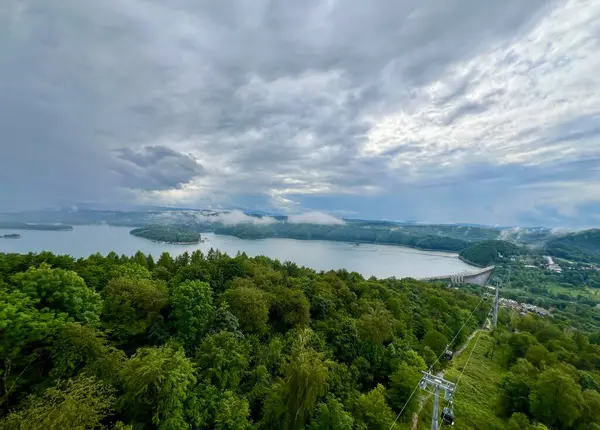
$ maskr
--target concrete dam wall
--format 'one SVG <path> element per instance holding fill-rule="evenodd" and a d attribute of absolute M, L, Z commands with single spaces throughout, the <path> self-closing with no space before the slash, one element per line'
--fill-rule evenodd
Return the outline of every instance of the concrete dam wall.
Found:
<path fill-rule="evenodd" d="M 489 266 L 478 271 L 472 272 L 461 272 L 461 273 L 444 276 L 440 276 L 428 278 L 423 278 L 420 280 L 427 281 L 448 281 L 452 283 L 467 283 L 485 286 L 491 276 L 495 266 Z"/>

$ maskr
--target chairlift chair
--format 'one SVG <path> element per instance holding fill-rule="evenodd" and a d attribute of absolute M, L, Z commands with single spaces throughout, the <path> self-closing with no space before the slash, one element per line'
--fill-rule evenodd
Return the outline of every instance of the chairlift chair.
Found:
<path fill-rule="evenodd" d="M 453 357 L 453 352 L 448 348 L 450 347 L 446 347 L 444 354 L 445 359 L 447 360 L 451 360 Z"/>
<path fill-rule="evenodd" d="M 442 420 L 445 425 L 454 425 L 454 413 L 452 407 L 452 405 L 447 406 L 449 407 L 444 407 L 442 413 Z"/>

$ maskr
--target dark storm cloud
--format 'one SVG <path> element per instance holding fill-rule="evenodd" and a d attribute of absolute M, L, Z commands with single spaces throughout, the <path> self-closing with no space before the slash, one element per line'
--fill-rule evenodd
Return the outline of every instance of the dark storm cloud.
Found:
<path fill-rule="evenodd" d="M 558 128 L 572 118 L 551 119 L 548 131 L 524 114 L 519 125 L 503 111 L 517 101 L 514 111 L 525 111 L 537 94 L 543 100 L 547 88 L 538 88 L 544 75 L 531 70 L 552 60 L 520 48 L 519 42 L 565 2 L 533 1 L 482 2 L 475 0 L 381 0 L 368 2 L 236 0 L 212 1 L 111 0 L 102 2 L 63 1 L 49 2 L 6 0 L 0 6 L 0 121 L 3 138 L 1 157 L 12 161 L 0 174 L 2 209 L 85 200 L 119 203 L 138 198 L 157 202 L 220 205 L 257 204 L 283 208 L 314 196 L 378 195 L 390 200 L 385 216 L 402 218 L 405 208 L 396 193 L 414 186 L 416 195 L 438 182 L 461 185 L 482 177 L 502 179 L 509 175 L 531 182 L 540 170 L 550 171 L 557 160 L 545 157 L 539 169 L 526 167 L 541 145 L 559 145 L 562 134 L 581 139 L 582 152 L 597 122 L 587 108 L 588 121 Z M 427 210 L 433 206 L 408 194 L 406 200 Z M 512 83 L 517 76 L 530 76 L 530 84 Z M 501 160 L 502 152 L 512 154 L 517 160 Z M 556 98 L 571 102 L 571 93 Z M 436 210 L 442 217 L 446 209 L 439 205 Z"/>
<path fill-rule="evenodd" d="M 193 157 L 188 154 L 182 154 L 164 146 L 148 146 L 140 149 L 123 148 L 117 151 L 119 159 L 123 161 L 118 170 L 123 185 L 128 188 L 144 190 L 166 190 L 178 187 L 205 173 L 203 166 Z"/>

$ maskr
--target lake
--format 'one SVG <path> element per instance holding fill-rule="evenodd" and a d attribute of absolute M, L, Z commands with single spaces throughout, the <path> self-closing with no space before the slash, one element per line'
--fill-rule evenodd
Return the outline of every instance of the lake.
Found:
<path fill-rule="evenodd" d="M 461 261 L 456 254 L 421 251 L 409 248 L 396 246 L 362 244 L 358 246 L 352 243 L 328 241 L 303 241 L 291 239 L 266 239 L 250 240 L 208 233 L 202 235 L 208 242 L 192 245 L 175 245 L 158 243 L 130 235 L 131 228 L 102 225 L 74 226 L 73 231 L 17 231 L 22 237 L 18 239 L 0 239 L 0 252 L 26 253 L 47 250 L 57 254 L 69 254 L 75 257 L 84 257 L 97 252 L 104 254 L 113 251 L 119 254 L 133 255 L 138 249 L 157 258 L 164 250 L 174 255 L 199 249 L 206 252 L 212 247 L 233 256 L 239 251 L 244 252 L 250 256 L 263 255 L 283 261 L 288 260 L 300 265 L 318 270 L 343 269 L 360 273 L 365 277 L 374 276 L 382 278 L 394 276 L 398 278 L 407 277 L 421 278 L 454 274 L 466 271 L 473 272 L 479 270 Z M 4 234 L 13 232 L 7 230 Z"/>

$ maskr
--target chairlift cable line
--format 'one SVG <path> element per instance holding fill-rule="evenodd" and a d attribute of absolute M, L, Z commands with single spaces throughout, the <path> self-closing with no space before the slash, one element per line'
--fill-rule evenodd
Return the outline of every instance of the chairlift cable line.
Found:
<path fill-rule="evenodd" d="M 484 295 L 472 311 L 467 319 L 460 328 L 450 342 L 449 345 L 453 343 L 477 310 L 481 304 L 485 299 L 485 295 Z M 390 430 L 394 427 L 397 421 L 403 412 L 417 390 L 418 390 L 420 381 L 415 387 L 407 400 L 398 414 L 390 427 Z M 447 351 L 443 351 L 430 367 L 428 370 L 429 373 L 445 353 Z"/>

